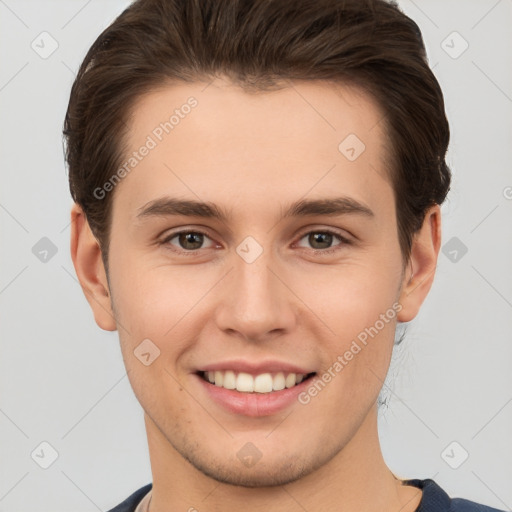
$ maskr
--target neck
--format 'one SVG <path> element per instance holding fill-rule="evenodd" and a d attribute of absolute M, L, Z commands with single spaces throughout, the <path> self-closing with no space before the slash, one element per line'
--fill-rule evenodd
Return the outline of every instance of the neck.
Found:
<path fill-rule="evenodd" d="M 243 510 L 254 512 L 283 512 L 293 510 L 312 512 L 341 509 L 345 512 L 368 512 L 378 510 L 385 512 L 415 512 L 421 498 L 421 490 L 410 486 L 403 486 L 387 467 L 383 458 L 378 437 L 377 420 L 377 405 L 370 410 L 356 434 L 328 463 L 298 480 L 283 486 L 251 488 L 228 485 L 217 481 L 203 474 L 182 457 L 171 445 L 147 415 L 145 417 L 153 479 L 153 486 L 150 512 L 166 512 L 173 510 L 228 512 Z"/>

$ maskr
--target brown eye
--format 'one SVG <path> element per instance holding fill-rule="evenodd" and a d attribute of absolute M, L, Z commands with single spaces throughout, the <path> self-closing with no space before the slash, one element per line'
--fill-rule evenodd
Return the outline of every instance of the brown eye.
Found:
<path fill-rule="evenodd" d="M 177 248 L 178 252 L 180 250 L 186 252 L 194 251 L 206 247 L 202 247 L 204 243 L 205 239 L 210 239 L 205 233 L 194 231 L 182 231 L 171 234 L 161 243 L 171 245 Z M 171 242 L 176 239 L 177 243 Z"/>
<path fill-rule="evenodd" d="M 322 252 L 327 253 L 336 251 L 340 246 L 349 245 L 351 242 L 339 234 L 328 230 L 320 230 L 316 231 L 312 231 L 303 235 L 300 240 L 306 239 L 306 241 L 310 248 L 320 253 Z M 332 245 L 337 239 L 339 243 Z M 300 248 L 305 246 L 299 243 Z"/>
<path fill-rule="evenodd" d="M 308 234 L 308 241 L 314 249 L 325 249 L 330 247 L 333 241 L 333 235 L 329 233 L 321 232 L 316 233 L 315 232 Z"/>
<path fill-rule="evenodd" d="M 192 233 L 182 233 L 178 235 L 178 240 L 181 247 L 185 249 L 192 250 L 199 249 L 203 243 L 203 238 L 204 236 L 200 233 L 196 233 L 190 232 Z"/>

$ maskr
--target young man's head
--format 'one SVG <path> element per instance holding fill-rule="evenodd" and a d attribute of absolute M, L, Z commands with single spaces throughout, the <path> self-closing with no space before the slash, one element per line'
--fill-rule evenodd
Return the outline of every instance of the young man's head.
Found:
<path fill-rule="evenodd" d="M 180 468 L 180 474 L 251 487 L 279 485 L 351 465 L 370 474 L 382 466 L 377 456 L 376 400 L 388 369 L 397 323 L 413 320 L 432 285 L 440 243 L 440 207 L 449 189 L 450 173 L 445 161 L 449 133 L 441 90 L 427 63 L 420 31 L 395 5 L 382 1 L 283 0 L 223 1 L 144 0 L 133 3 L 98 38 L 86 56 L 74 84 L 65 123 L 71 193 L 76 203 L 73 209 L 72 259 L 99 327 L 117 331 L 133 391 L 144 408 L 155 484 L 165 470 Z"/>

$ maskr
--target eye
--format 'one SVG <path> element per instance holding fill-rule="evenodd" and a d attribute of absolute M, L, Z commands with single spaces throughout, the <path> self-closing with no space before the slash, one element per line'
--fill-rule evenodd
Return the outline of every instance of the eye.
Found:
<path fill-rule="evenodd" d="M 212 248 L 216 245 L 207 234 L 201 231 L 193 230 L 183 230 L 170 234 L 160 242 L 162 245 L 173 246 L 171 249 L 177 252 L 193 254 L 202 249 Z M 340 250 L 342 246 L 351 244 L 351 241 L 338 233 L 330 230 L 316 230 L 305 233 L 299 240 L 298 247 L 306 247 L 299 242 L 306 239 L 306 243 L 310 244 L 312 249 L 315 254 L 328 254 Z M 204 245 L 205 239 L 210 240 L 210 245 L 206 247 Z M 336 239 L 340 242 L 336 245 L 332 245 Z"/>
<path fill-rule="evenodd" d="M 330 230 L 317 230 L 315 231 L 311 231 L 303 235 L 300 240 L 306 239 L 307 243 L 310 244 L 314 252 L 320 254 L 331 253 L 340 249 L 340 246 L 350 245 L 351 241 L 341 235 L 340 234 Z M 332 244 L 335 239 L 337 239 L 341 242 L 333 247 Z M 304 247 L 304 246 L 299 243 L 299 246 Z"/>
<path fill-rule="evenodd" d="M 199 249 L 209 247 L 202 247 L 204 242 L 205 238 L 211 240 L 206 233 L 198 231 L 184 230 L 185 231 L 175 232 L 166 237 L 161 243 L 164 245 L 175 245 L 173 241 L 175 238 L 178 245 L 178 251 L 187 252 L 193 252 Z M 214 247 L 215 245 L 212 240 L 210 247 Z"/>

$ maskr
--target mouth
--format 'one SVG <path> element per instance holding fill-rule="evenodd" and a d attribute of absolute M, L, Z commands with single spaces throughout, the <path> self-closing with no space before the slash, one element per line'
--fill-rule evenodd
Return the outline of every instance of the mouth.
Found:
<path fill-rule="evenodd" d="M 316 372 L 304 374 L 287 372 L 270 372 L 257 374 L 253 374 L 244 372 L 236 372 L 232 370 L 217 370 L 213 371 L 198 371 L 197 375 L 209 384 L 221 388 L 228 390 L 232 390 L 247 394 L 270 394 L 295 387 L 315 376 Z"/>

